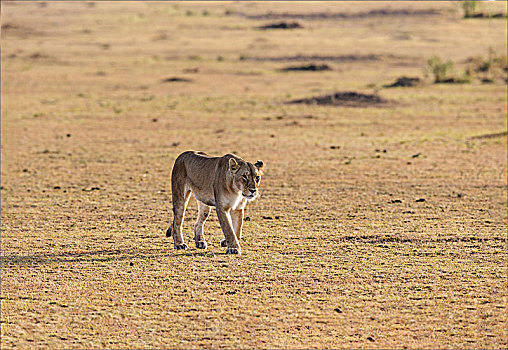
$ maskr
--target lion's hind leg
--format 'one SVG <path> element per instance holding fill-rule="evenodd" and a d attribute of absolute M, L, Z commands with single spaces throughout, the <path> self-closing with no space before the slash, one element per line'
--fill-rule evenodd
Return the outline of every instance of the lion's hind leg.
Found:
<path fill-rule="evenodd" d="M 196 222 L 194 228 L 194 237 L 196 248 L 201 249 L 207 249 L 207 243 L 204 238 L 203 229 L 204 224 L 209 215 L 211 207 L 200 201 L 198 201 L 198 214 Z"/>
<path fill-rule="evenodd" d="M 185 185 L 181 186 L 173 186 L 173 208 L 174 218 L 173 222 L 167 232 L 173 236 L 175 249 L 187 249 L 188 247 L 184 242 L 182 231 L 185 212 L 190 197 L 191 191 Z"/>

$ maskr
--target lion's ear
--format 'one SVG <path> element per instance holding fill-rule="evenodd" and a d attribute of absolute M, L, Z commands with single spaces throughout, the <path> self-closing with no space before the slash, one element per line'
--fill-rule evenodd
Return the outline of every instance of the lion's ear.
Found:
<path fill-rule="evenodd" d="M 254 164 L 255 166 L 262 175 L 265 166 L 264 162 L 260 160 L 259 160 Z"/>
<path fill-rule="evenodd" d="M 232 173 L 236 173 L 240 168 L 239 164 L 237 162 L 234 158 L 230 158 L 229 161 L 229 168 Z"/>

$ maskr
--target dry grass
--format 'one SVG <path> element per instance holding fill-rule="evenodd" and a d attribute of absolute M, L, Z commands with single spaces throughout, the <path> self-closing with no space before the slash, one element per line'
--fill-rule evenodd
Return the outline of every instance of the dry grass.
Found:
<path fill-rule="evenodd" d="M 410 88 L 380 88 L 401 76 L 423 76 L 424 63 L 434 54 L 466 66 L 468 57 L 487 54 L 489 48 L 506 53 L 506 19 L 463 19 L 458 7 L 448 3 L 219 3 L 46 3 L 2 3 L 1 239 L 1 348 L 507 348 L 506 226 L 507 222 L 507 109 L 507 83 L 450 85 L 425 84 Z M 249 160 L 263 159 L 268 165 L 260 199 L 247 209 L 242 256 L 226 256 L 219 244 L 222 235 L 214 214 L 206 225 L 208 251 L 175 251 L 164 233 L 170 220 L 170 169 L 177 154 L 190 148 L 218 155 L 233 151 Z M 329 94 L 339 91 L 375 92 L 393 104 L 363 108 L 285 104 L 289 100 Z M 261 31 L 255 28 L 272 22 L 256 16 L 268 13 L 348 13 L 352 18 L 297 18 L 303 29 Z M 293 61 L 249 59 L 250 57 L 328 56 L 323 62 L 333 69 L 325 72 L 279 72 Z M 186 221 L 186 238 L 190 240 L 196 206 L 192 202 Z M 187 82 L 162 82 L 173 77 L 191 80 Z M 386 14 L 395 9 L 407 9 L 404 15 Z M 498 137 L 477 137 L 501 133 Z"/>

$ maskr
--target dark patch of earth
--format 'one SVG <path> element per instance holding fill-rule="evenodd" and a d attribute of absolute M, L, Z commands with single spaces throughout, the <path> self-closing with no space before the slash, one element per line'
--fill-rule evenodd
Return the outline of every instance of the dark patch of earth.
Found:
<path fill-rule="evenodd" d="M 359 93 L 357 92 L 337 92 L 330 95 L 325 95 L 293 100 L 286 102 L 292 104 L 299 104 L 322 105 L 338 106 L 359 107 L 365 107 L 374 105 L 374 106 L 378 105 L 387 104 L 388 102 L 387 100 L 377 95 Z"/>
<path fill-rule="evenodd" d="M 421 79 L 417 77 L 410 77 L 402 76 L 397 79 L 394 83 L 387 85 L 384 86 L 388 88 L 395 87 L 412 87 L 417 86 L 421 84 Z"/>
<path fill-rule="evenodd" d="M 174 82 L 191 82 L 192 80 L 184 78 L 175 77 L 171 77 L 162 80 L 163 83 Z"/>
<path fill-rule="evenodd" d="M 261 26 L 257 28 L 263 30 L 272 29 L 296 29 L 303 28 L 303 26 L 297 22 L 280 22 L 278 23 L 274 23 Z"/>
<path fill-rule="evenodd" d="M 251 15 L 239 12 L 232 13 L 246 18 L 256 20 L 270 20 L 293 19 L 315 20 L 338 19 L 354 19 L 378 17 L 396 17 L 419 16 L 432 16 L 441 14 L 442 11 L 430 9 L 426 10 L 393 9 L 381 9 L 377 10 L 373 10 L 365 12 L 351 13 L 332 13 L 328 12 L 306 13 L 275 13 L 271 12 L 262 14 Z"/>
<path fill-rule="evenodd" d="M 281 69 L 281 71 L 285 72 L 296 71 L 328 71 L 333 69 L 326 64 L 307 64 L 309 65 L 294 66 L 286 67 Z"/>
<path fill-rule="evenodd" d="M 256 61 L 282 62 L 287 61 L 327 61 L 344 62 L 367 61 L 375 61 L 380 60 L 382 56 L 371 54 L 367 55 L 343 55 L 333 56 L 311 55 L 280 56 L 276 57 L 256 56 L 248 57 L 242 57 L 241 60 Z M 387 56 L 390 58 L 396 58 L 398 57 L 392 56 Z"/>

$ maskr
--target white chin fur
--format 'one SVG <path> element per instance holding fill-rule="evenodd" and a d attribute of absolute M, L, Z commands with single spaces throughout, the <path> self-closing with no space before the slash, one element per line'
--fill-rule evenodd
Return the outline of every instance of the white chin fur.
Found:
<path fill-rule="evenodd" d="M 257 195 L 251 197 L 249 196 L 244 196 L 244 199 L 245 197 L 248 201 L 252 201 L 255 200 L 258 196 L 258 194 L 255 194 Z"/>

